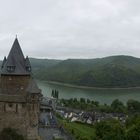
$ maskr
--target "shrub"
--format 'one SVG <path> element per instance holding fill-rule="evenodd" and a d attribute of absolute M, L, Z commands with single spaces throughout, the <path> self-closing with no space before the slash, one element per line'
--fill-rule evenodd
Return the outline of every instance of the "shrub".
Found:
<path fill-rule="evenodd" d="M 24 137 L 21 135 L 17 133 L 15 129 L 8 128 L 4 128 L 0 134 L 0 140 L 24 140 Z"/>

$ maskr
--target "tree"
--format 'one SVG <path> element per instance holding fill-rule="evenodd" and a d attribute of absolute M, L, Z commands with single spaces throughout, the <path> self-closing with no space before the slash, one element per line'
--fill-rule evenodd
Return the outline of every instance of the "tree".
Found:
<path fill-rule="evenodd" d="M 54 98 L 57 98 L 58 100 L 59 95 L 59 91 L 57 90 L 55 90 L 54 93 Z"/>
<path fill-rule="evenodd" d="M 127 101 L 127 108 L 129 112 L 140 112 L 140 102 L 135 100 L 131 100 L 133 99 Z"/>
<path fill-rule="evenodd" d="M 24 137 L 21 135 L 17 133 L 15 129 L 8 128 L 4 128 L 0 134 L 0 140 L 24 140 Z"/>
<path fill-rule="evenodd" d="M 123 127 L 118 121 L 114 120 L 109 120 L 111 121 L 103 121 L 95 124 L 95 127 L 96 139 L 107 140 L 125 140 L 125 129 Z"/>
<path fill-rule="evenodd" d="M 57 90 L 55 88 L 54 97 L 55 98 L 57 98 Z"/>
<path fill-rule="evenodd" d="M 57 100 L 59 97 L 59 91 L 57 89 Z"/>
<path fill-rule="evenodd" d="M 139 123 L 132 125 L 128 130 L 126 135 L 126 139 L 129 140 L 140 140 L 140 121 Z"/>
<path fill-rule="evenodd" d="M 88 99 L 87 100 L 87 104 L 90 104 L 91 101 Z"/>
<path fill-rule="evenodd" d="M 115 112 L 120 113 L 125 111 L 125 107 L 123 103 L 117 99 L 113 101 L 111 105 L 111 108 L 113 112 Z"/>
<path fill-rule="evenodd" d="M 97 106 L 99 106 L 99 102 L 97 101 L 96 101 L 93 103 Z"/>
<path fill-rule="evenodd" d="M 59 96 L 59 91 L 55 89 L 56 90 L 52 90 L 52 94 L 50 95 L 54 98 L 57 98 L 58 100 Z"/>
<path fill-rule="evenodd" d="M 92 104 L 98 107 L 99 106 L 99 102 L 97 101 L 93 101 L 92 99 L 91 104 Z"/>
<path fill-rule="evenodd" d="M 80 102 L 83 103 L 85 103 L 86 102 L 84 98 L 80 98 Z"/>
<path fill-rule="evenodd" d="M 133 115 L 133 116 L 128 118 L 126 121 L 126 126 L 128 129 L 132 126 L 137 124 L 140 123 L 140 114 L 137 114 Z"/>
<path fill-rule="evenodd" d="M 77 98 L 74 98 L 73 101 L 75 103 L 79 102 L 78 101 Z"/>
<path fill-rule="evenodd" d="M 53 89 L 52 92 L 51 96 L 52 96 L 53 98 L 55 93 Z"/>

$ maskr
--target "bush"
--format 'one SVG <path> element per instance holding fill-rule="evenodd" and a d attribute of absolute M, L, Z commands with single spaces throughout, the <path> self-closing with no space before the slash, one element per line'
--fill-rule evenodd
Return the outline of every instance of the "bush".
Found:
<path fill-rule="evenodd" d="M 139 123 L 137 124 L 136 124 L 130 127 L 127 132 L 127 140 L 140 140 L 140 123 Z"/>
<path fill-rule="evenodd" d="M 108 140 L 125 140 L 125 130 L 123 126 L 117 121 L 113 120 L 109 120 L 111 121 L 103 121 L 99 123 L 96 123 L 95 126 L 96 132 L 95 130 L 96 136 L 97 138 L 95 139 Z"/>
<path fill-rule="evenodd" d="M 24 137 L 23 136 L 18 134 L 15 129 L 8 128 L 4 128 L 0 134 L 0 140 L 24 140 Z"/>

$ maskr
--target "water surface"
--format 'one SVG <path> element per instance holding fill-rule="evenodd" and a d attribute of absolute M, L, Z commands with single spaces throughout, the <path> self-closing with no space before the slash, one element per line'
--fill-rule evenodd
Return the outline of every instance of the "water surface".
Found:
<path fill-rule="evenodd" d="M 51 93 L 53 89 L 55 89 L 59 91 L 59 98 L 63 98 L 67 99 L 72 98 L 87 98 L 93 100 L 99 101 L 102 104 L 107 103 L 105 104 L 110 104 L 113 100 L 118 99 L 124 102 L 125 103 L 130 99 L 134 99 L 140 101 L 140 88 L 124 89 L 86 89 L 71 87 L 65 86 L 63 85 L 51 84 L 47 82 L 43 81 L 37 81 L 39 88 L 42 89 L 42 92 L 44 96 L 46 96 L 51 97 Z"/>

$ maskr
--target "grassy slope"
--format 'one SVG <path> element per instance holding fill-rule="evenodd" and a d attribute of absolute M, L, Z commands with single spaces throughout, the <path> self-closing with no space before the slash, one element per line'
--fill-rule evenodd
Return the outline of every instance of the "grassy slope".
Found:
<path fill-rule="evenodd" d="M 59 121 L 62 125 L 63 123 L 64 128 L 72 135 L 77 139 L 87 138 L 87 140 L 92 140 L 95 136 L 95 131 L 94 127 L 86 124 L 84 124 L 73 122 L 66 122 L 65 120 L 59 119 Z"/>

